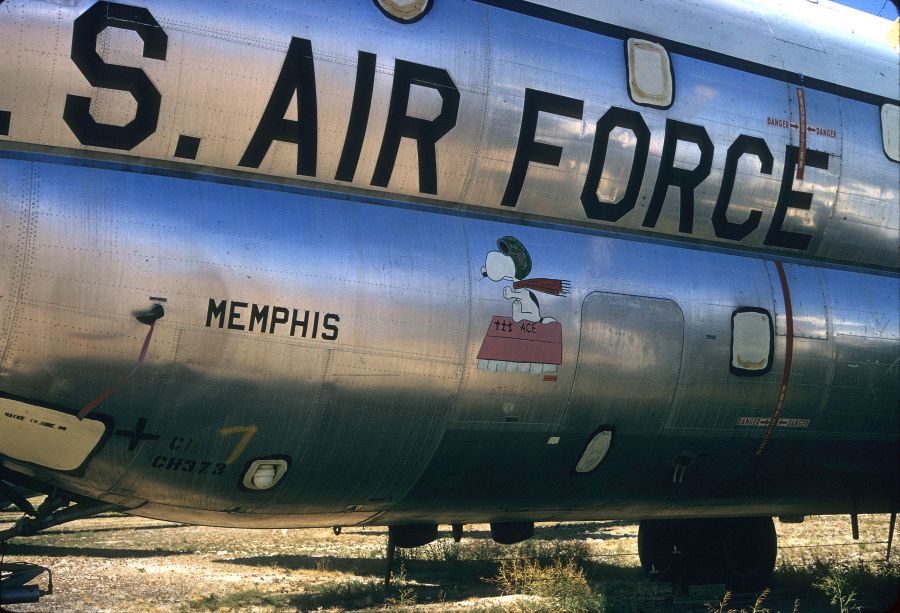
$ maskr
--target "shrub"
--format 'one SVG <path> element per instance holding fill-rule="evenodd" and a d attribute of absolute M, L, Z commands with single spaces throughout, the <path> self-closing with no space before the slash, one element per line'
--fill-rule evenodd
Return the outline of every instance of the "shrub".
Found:
<path fill-rule="evenodd" d="M 540 561 L 520 557 L 502 561 L 496 575 L 488 581 L 497 585 L 504 594 L 519 594 L 542 597 L 549 600 L 553 610 L 572 613 L 593 612 L 602 613 L 605 609 L 605 600 L 603 596 L 594 592 L 588 583 L 580 566 L 572 560 L 565 561 L 557 560 L 545 567 Z"/>

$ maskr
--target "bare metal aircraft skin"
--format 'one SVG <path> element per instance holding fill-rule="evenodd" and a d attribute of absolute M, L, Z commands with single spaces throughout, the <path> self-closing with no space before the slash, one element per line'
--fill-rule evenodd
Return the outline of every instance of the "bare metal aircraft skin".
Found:
<path fill-rule="evenodd" d="M 7 1 L 0 3 L 0 455 L 5 470 L 148 517 L 233 526 L 318 526 L 608 518 L 719 517 L 897 510 L 900 384 L 897 116 L 899 67 L 886 22 L 823 2 L 699 8 L 679 2 L 605 3 L 434 0 L 417 19 L 394 18 L 372 0 L 287 3 Z"/>

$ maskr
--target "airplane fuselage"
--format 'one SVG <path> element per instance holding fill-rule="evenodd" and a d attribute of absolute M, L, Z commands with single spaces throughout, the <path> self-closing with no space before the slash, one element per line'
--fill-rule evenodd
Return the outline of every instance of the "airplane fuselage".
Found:
<path fill-rule="evenodd" d="M 856 70 L 889 75 L 861 86 L 858 77 L 836 78 L 820 65 L 792 66 L 792 56 L 767 59 L 766 51 L 675 40 L 648 20 L 646 30 L 541 4 L 443 0 L 415 24 L 387 20 L 372 2 L 300 4 L 249 12 L 186 2 L 160 2 L 146 8 L 101 2 L 74 7 L 7 1 L 0 6 L 0 440 L 3 467 L 139 515 L 212 525 L 328 525 L 883 512 L 897 508 L 900 339 L 898 163 L 884 147 L 883 110 L 898 104 L 889 50 L 861 56 Z M 629 39 L 649 40 L 666 49 L 673 84 L 670 105 L 636 102 L 629 83 Z M 277 461 L 284 473 L 270 490 L 247 481 L 255 462 Z M 824 60 L 857 51 L 837 30 L 818 35 Z M 76 450 L 55 466 L 43 449 L 52 429 L 53 444 Z M 134 317 L 159 304 L 166 314 L 149 328 Z M 792 51 L 775 31 L 768 55 Z"/>

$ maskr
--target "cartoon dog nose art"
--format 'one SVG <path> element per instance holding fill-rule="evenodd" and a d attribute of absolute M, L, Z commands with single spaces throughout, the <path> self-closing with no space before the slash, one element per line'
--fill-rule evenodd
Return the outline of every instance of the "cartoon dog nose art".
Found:
<path fill-rule="evenodd" d="M 535 292 L 556 296 L 567 296 L 570 289 L 569 281 L 543 278 L 526 279 L 532 269 L 531 256 L 521 241 L 511 236 L 504 236 L 497 241 L 498 250 L 488 252 L 481 270 L 482 276 L 495 282 L 508 281 L 512 284 L 503 287 L 503 297 L 512 303 L 512 316 L 495 315 L 492 319 L 478 355 L 478 370 L 497 372 L 515 372 L 536 374 L 557 372 L 562 359 L 562 326 L 555 318 L 542 316 L 541 309 Z"/>

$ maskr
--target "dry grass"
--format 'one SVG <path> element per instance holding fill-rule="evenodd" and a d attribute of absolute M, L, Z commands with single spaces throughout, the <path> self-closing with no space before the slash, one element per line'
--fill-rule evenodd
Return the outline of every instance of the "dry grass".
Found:
<path fill-rule="evenodd" d="M 599 610 L 604 600 L 610 613 L 650 613 L 654 611 L 708 611 L 706 603 L 722 604 L 723 586 L 705 586 L 674 597 L 670 585 L 647 582 L 641 574 L 636 553 L 637 524 L 622 522 L 595 522 L 539 525 L 533 540 L 514 546 L 500 546 L 490 540 L 487 526 L 469 526 L 461 544 L 453 543 L 448 533 L 431 545 L 403 552 L 394 568 L 403 568 L 390 593 L 383 592 L 385 530 L 381 528 L 346 528 L 340 537 L 329 530 L 252 530 L 193 527 L 115 515 L 108 515 L 63 526 L 29 539 L 15 539 L 8 547 L 6 560 L 36 562 L 53 569 L 56 593 L 36 605 L 15 605 L 16 611 L 268 611 L 320 610 L 515 611 L 560 610 L 560 602 L 573 602 L 569 610 Z M 836 576 L 844 581 L 841 594 L 855 593 L 852 605 L 867 611 L 883 611 L 893 602 L 900 579 L 900 566 L 883 564 L 887 516 L 861 516 L 859 544 L 852 541 L 847 517 L 817 517 L 800 524 L 776 524 L 781 545 L 774 587 L 757 609 L 789 613 L 799 598 L 799 613 L 841 612 L 828 591 Z M 497 581 L 517 568 L 542 579 L 515 591 Z M 752 611 L 759 594 L 735 594 L 722 611 Z M 0 529 L 16 518 L 12 513 L 0 513 Z"/>

